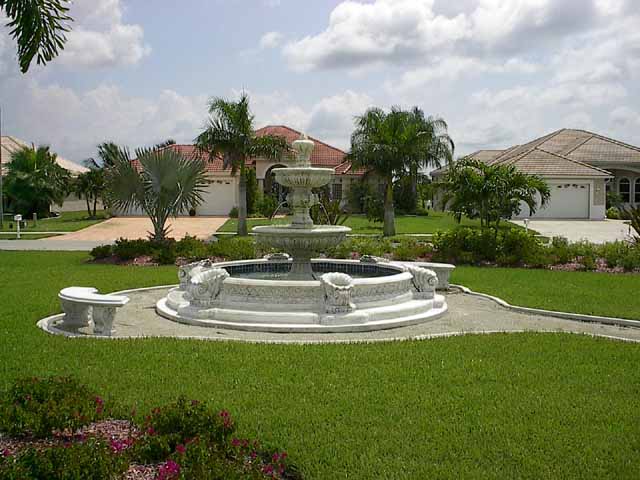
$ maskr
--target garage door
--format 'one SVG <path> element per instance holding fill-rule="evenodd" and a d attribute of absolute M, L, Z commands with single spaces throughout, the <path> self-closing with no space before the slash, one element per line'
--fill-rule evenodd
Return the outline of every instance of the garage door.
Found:
<path fill-rule="evenodd" d="M 550 200 L 546 207 L 537 211 L 533 218 L 582 219 L 589 218 L 590 192 L 590 184 L 568 183 L 549 183 L 551 194 Z"/>
<path fill-rule="evenodd" d="M 208 186 L 206 191 L 203 195 L 203 203 L 197 207 L 197 215 L 228 215 L 230 211 L 236 204 L 236 182 L 228 180 L 217 180 Z"/>

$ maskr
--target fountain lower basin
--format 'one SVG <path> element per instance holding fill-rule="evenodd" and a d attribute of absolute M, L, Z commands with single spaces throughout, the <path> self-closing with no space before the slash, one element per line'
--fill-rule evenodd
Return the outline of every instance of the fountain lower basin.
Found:
<path fill-rule="evenodd" d="M 434 274 L 417 280 L 418 274 L 404 267 L 385 263 L 370 264 L 357 261 L 326 259 L 315 259 L 310 262 L 319 280 L 299 280 L 281 279 L 291 267 L 292 260 L 255 260 L 209 264 L 200 263 L 182 267 L 187 273 L 181 276 L 181 284 L 157 303 L 156 310 L 161 316 L 178 322 L 192 325 L 243 330 L 275 332 L 350 332 L 386 329 L 419 323 L 438 317 L 446 312 L 447 306 L 444 297 L 435 292 Z M 203 275 L 209 275 L 211 281 L 194 285 Z M 268 278 L 254 278 L 255 273 L 267 274 Z"/>

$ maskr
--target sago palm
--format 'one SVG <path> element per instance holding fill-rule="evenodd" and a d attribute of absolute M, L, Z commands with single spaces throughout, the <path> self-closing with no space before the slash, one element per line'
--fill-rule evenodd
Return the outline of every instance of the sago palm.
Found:
<path fill-rule="evenodd" d="M 109 158 L 111 165 L 106 171 L 107 196 L 112 206 L 123 211 L 133 208 L 140 208 L 151 220 L 154 230 L 150 235 L 153 241 L 165 241 L 169 232 L 166 223 L 169 217 L 174 217 L 186 211 L 191 207 L 202 203 L 202 195 L 207 184 L 205 163 L 198 159 L 185 157 L 173 149 L 140 149 L 136 151 L 139 168 L 134 165 L 127 149 L 118 147 L 117 152 L 113 151 Z"/>
<path fill-rule="evenodd" d="M 210 103 L 208 124 L 206 128 L 196 139 L 196 144 L 199 149 L 208 153 L 211 160 L 221 154 L 224 168 L 231 168 L 232 176 L 239 172 L 239 184 L 238 227 L 237 231 L 238 235 L 247 235 L 247 191 L 245 171 L 247 159 L 259 157 L 274 160 L 279 159 L 283 153 L 288 150 L 288 144 L 283 137 L 268 135 L 256 137 L 253 124 L 254 117 L 249 108 L 249 100 L 247 94 L 243 94 L 237 103 L 220 98 L 213 99 Z"/>

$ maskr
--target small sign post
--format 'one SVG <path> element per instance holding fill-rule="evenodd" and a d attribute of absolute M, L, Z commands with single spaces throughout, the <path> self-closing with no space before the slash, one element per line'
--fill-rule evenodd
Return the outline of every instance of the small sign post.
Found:
<path fill-rule="evenodd" d="M 22 220 L 22 216 L 21 214 L 18 214 L 14 215 L 14 221 L 16 221 L 16 225 L 17 231 L 16 229 L 17 235 L 17 239 L 20 239 L 20 225 Z"/>

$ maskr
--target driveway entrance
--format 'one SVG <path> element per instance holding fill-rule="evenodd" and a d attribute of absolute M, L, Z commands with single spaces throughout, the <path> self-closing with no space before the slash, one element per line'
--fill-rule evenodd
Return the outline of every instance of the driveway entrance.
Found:
<path fill-rule="evenodd" d="M 122 237 L 129 239 L 148 238 L 148 232 L 153 231 L 151 221 L 146 217 L 115 217 L 79 231 L 46 239 L 51 242 L 78 241 L 96 241 L 110 243 Z M 170 229 L 169 237 L 180 239 L 187 235 L 195 236 L 201 239 L 206 239 L 212 236 L 229 218 L 225 216 L 207 217 L 200 216 L 198 217 L 181 217 L 173 219 L 169 219 L 168 224 Z"/>
<path fill-rule="evenodd" d="M 542 235 L 549 237 L 560 236 L 564 237 L 573 242 L 587 240 L 593 243 L 601 243 L 612 242 L 618 240 L 628 240 L 630 237 L 629 227 L 624 221 L 620 220 L 589 221 L 587 220 L 539 220 L 534 218 L 529 221 L 529 228 L 538 232 Z M 511 222 L 524 226 L 523 220 L 514 220 Z"/>

